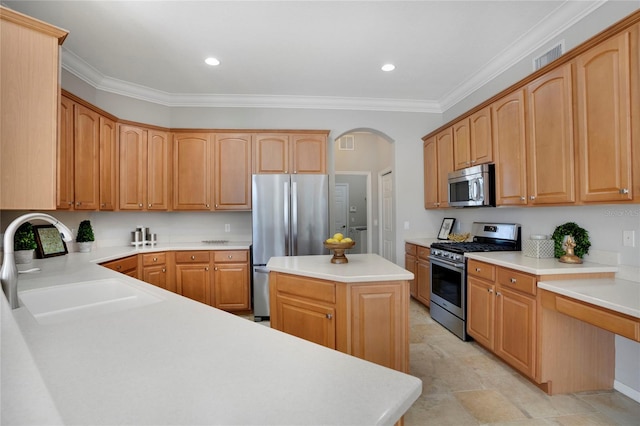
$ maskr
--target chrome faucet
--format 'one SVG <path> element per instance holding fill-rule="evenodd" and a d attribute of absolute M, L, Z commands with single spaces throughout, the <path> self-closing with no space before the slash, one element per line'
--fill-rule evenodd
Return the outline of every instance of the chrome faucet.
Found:
<path fill-rule="evenodd" d="M 20 225 L 31 220 L 42 220 L 53 224 L 60 232 L 65 241 L 72 241 L 72 233 L 69 228 L 50 215 L 42 213 L 28 213 L 17 218 L 7 226 L 4 236 L 3 245 L 4 255 L 0 272 L 0 279 L 3 290 L 13 310 L 19 307 L 17 290 L 18 274 L 14 254 L 14 235 Z"/>

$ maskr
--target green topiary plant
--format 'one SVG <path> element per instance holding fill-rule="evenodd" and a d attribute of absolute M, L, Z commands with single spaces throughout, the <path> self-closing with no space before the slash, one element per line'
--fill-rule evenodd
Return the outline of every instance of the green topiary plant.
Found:
<path fill-rule="evenodd" d="M 76 239 L 76 242 L 94 242 L 94 235 L 93 230 L 91 224 L 89 220 L 84 220 L 80 223 Z"/>
<path fill-rule="evenodd" d="M 589 240 L 588 232 L 573 222 L 569 222 L 557 227 L 553 233 L 552 238 L 554 241 L 554 257 L 559 258 L 565 254 L 565 249 L 563 246 L 565 236 L 571 235 L 576 245 L 574 249 L 575 255 L 581 258 L 588 253 L 591 244 Z"/>
<path fill-rule="evenodd" d="M 32 224 L 28 222 L 24 222 L 16 231 L 14 238 L 14 250 L 32 250 L 37 248 L 37 244 L 36 242 Z"/>

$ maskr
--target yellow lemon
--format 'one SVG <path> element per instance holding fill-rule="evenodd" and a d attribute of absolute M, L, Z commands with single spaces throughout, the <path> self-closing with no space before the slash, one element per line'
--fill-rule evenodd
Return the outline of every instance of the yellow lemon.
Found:
<path fill-rule="evenodd" d="M 342 233 L 336 233 L 333 235 L 333 239 L 337 240 L 338 242 L 341 241 L 344 237 Z"/>
<path fill-rule="evenodd" d="M 348 243 L 354 241 L 350 238 L 348 236 L 347 238 L 343 238 L 341 242 Z"/>
<path fill-rule="evenodd" d="M 339 242 L 337 240 L 333 238 L 330 238 L 325 241 L 327 243 L 335 243 Z"/>

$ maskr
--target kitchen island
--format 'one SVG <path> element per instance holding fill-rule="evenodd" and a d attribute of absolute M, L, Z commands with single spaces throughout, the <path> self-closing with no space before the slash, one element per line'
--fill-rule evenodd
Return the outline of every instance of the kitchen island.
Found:
<path fill-rule="evenodd" d="M 2 424 L 9 424 L 296 424 L 394 424 L 421 394 L 420 379 L 328 349 L 189 299 L 100 266 L 96 263 L 131 254 L 131 248 L 109 248 L 34 261 L 31 266 L 42 270 L 21 276 L 18 285 L 19 295 L 90 281 L 116 282 L 125 287 L 148 294 L 155 302 L 110 313 L 86 312 L 74 320 L 63 317 L 56 321 L 41 321 L 24 306 L 12 311 L 3 296 L 0 305 L 2 317 Z M 179 249 L 167 246 L 157 249 Z M 217 249 L 208 245 L 203 250 Z"/>
<path fill-rule="evenodd" d="M 267 265 L 270 272 L 270 298 L 271 326 L 276 329 L 360 358 L 404 372 L 409 372 L 409 280 L 413 279 L 412 273 L 375 254 L 348 254 L 348 263 L 338 264 L 331 263 L 331 255 L 272 257 Z"/>

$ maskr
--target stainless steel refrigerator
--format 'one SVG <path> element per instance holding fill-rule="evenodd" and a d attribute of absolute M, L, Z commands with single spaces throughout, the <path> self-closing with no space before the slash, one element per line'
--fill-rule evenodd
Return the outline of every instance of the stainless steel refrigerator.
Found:
<path fill-rule="evenodd" d="M 309 174 L 260 174 L 252 176 L 252 260 L 253 308 L 256 321 L 269 318 L 269 287 L 268 272 L 265 267 L 271 257 L 278 256 L 314 255 L 329 253 L 322 244 L 329 234 L 328 217 L 328 176 Z"/>

